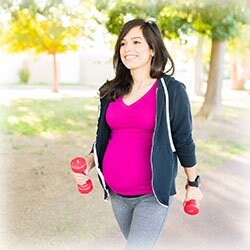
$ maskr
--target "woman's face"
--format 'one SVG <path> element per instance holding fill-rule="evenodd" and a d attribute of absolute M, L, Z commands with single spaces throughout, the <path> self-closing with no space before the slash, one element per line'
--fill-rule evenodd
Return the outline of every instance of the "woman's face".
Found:
<path fill-rule="evenodd" d="M 131 70 L 144 69 L 150 71 L 151 61 L 153 55 L 153 50 L 149 48 L 149 46 L 145 38 L 144 37 L 141 29 L 140 26 L 136 26 L 129 31 L 122 40 L 120 46 L 120 56 L 123 63 L 127 68 Z"/>

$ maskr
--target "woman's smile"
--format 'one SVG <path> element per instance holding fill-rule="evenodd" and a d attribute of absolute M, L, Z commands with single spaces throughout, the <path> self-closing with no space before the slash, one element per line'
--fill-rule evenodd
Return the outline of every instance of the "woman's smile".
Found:
<path fill-rule="evenodd" d="M 127 60 L 135 59 L 137 56 L 135 55 L 126 55 L 123 57 Z"/>

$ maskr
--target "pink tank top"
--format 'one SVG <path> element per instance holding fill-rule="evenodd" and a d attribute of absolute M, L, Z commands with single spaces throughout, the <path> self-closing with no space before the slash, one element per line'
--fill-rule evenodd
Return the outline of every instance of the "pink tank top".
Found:
<path fill-rule="evenodd" d="M 151 166 L 151 156 L 152 138 L 155 126 L 156 104 L 156 94 L 157 80 L 150 89 L 138 100 L 130 105 L 126 105 L 120 96 L 116 101 L 109 104 L 106 115 L 106 120 L 111 129 L 111 135 L 103 160 L 103 172 L 106 183 L 110 187 L 112 191 L 122 195 L 132 195 L 149 194 L 153 193 L 151 181 L 152 177 Z"/>

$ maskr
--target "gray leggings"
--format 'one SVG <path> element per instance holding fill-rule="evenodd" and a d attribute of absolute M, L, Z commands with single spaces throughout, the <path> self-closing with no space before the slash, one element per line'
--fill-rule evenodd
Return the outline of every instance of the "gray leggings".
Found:
<path fill-rule="evenodd" d="M 127 198 L 111 192 L 111 200 L 112 206 L 116 219 L 123 234 L 127 241 L 125 249 L 128 250 L 136 249 L 137 250 L 141 249 L 146 250 L 152 250 L 156 244 L 165 223 L 166 219 L 169 209 L 169 207 L 165 207 L 159 204 L 153 194 L 146 195 L 134 198 Z M 170 197 L 170 204 L 171 204 L 173 197 Z"/>

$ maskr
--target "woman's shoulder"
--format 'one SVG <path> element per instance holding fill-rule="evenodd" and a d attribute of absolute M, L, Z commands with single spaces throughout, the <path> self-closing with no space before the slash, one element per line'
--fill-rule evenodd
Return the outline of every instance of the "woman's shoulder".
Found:
<path fill-rule="evenodd" d="M 163 79 L 162 84 L 166 84 L 164 85 L 168 88 L 169 92 L 171 90 L 176 90 L 182 88 L 186 89 L 186 88 L 185 84 L 179 81 L 172 76 L 165 75 L 161 77 Z"/>

